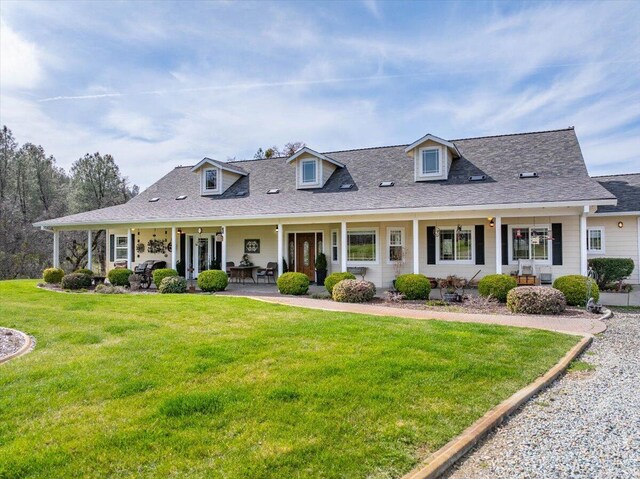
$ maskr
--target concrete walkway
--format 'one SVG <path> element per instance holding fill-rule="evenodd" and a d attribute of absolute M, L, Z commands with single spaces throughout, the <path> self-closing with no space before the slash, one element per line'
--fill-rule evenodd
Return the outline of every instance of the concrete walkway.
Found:
<path fill-rule="evenodd" d="M 607 330 L 604 322 L 599 320 L 599 316 L 576 318 L 557 316 L 530 316 L 483 314 L 475 314 L 427 310 L 420 310 L 365 304 L 339 303 L 328 300 L 291 296 L 272 296 L 248 295 L 247 297 L 257 300 L 273 303 L 306 308 L 383 316 L 390 316 L 424 320 L 433 319 L 456 322 L 468 322 L 532 328 L 582 335 L 593 335 Z"/>

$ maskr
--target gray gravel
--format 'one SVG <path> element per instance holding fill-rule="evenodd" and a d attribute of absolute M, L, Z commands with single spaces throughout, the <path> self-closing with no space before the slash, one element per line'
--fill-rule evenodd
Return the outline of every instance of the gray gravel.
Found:
<path fill-rule="evenodd" d="M 594 366 L 595 370 L 569 373 L 523 407 L 518 414 L 502 425 L 459 463 L 446 477 L 450 479 L 489 478 L 552 478 L 619 479 L 640 478 L 640 313 L 616 312 L 613 318 L 607 321 L 608 329 L 596 338 L 581 360 Z"/>
<path fill-rule="evenodd" d="M 9 329 L 0 327 L 0 359 L 13 353 L 17 351 L 21 348 L 25 341 L 23 336 L 17 334 Z"/>

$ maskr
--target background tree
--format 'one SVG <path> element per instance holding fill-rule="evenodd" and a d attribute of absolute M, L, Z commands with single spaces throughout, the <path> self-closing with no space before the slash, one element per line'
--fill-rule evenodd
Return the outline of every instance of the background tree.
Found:
<path fill-rule="evenodd" d="M 300 149 L 306 147 L 305 143 L 298 141 L 286 143 L 281 151 L 278 146 L 275 145 L 265 149 L 259 148 L 254 156 L 254 159 L 266 159 L 278 157 L 287 157 L 292 155 Z"/>

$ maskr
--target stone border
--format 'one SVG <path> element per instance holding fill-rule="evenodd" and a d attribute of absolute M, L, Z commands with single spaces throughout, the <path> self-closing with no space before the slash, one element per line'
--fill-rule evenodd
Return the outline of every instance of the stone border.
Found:
<path fill-rule="evenodd" d="M 6 356 L 0 358 L 0 364 L 23 355 L 31 351 L 33 348 L 34 343 L 29 335 L 17 330 L 10 328 L 5 328 L 21 336 L 26 340 L 19 350 Z"/>
<path fill-rule="evenodd" d="M 425 465 L 419 466 L 402 477 L 402 479 L 436 479 L 444 473 L 457 461 L 492 430 L 532 397 L 547 387 L 563 374 L 571 362 L 579 356 L 591 344 L 593 336 L 586 335 L 554 366 L 542 376 L 489 411 L 460 434 L 423 461 Z M 608 312 L 610 318 L 611 311 Z"/>

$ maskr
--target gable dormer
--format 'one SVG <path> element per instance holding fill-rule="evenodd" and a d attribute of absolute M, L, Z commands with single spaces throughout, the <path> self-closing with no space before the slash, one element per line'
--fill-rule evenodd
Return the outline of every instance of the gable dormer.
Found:
<path fill-rule="evenodd" d="M 200 188 L 202 196 L 212 196 L 221 195 L 241 177 L 249 174 L 241 168 L 209 158 L 205 158 L 192 168 L 191 171 L 200 175 Z"/>
<path fill-rule="evenodd" d="M 414 177 L 416 182 L 423 181 L 446 180 L 454 158 L 460 157 L 460 154 L 456 146 L 452 143 L 430 134 L 429 133 L 404 149 L 406 154 L 414 160 Z"/>
<path fill-rule="evenodd" d="M 305 146 L 289 158 L 286 163 L 295 164 L 296 184 L 296 188 L 301 189 L 322 188 L 326 182 L 337 168 L 344 168 L 343 164 L 323 154 L 317 152 Z"/>

